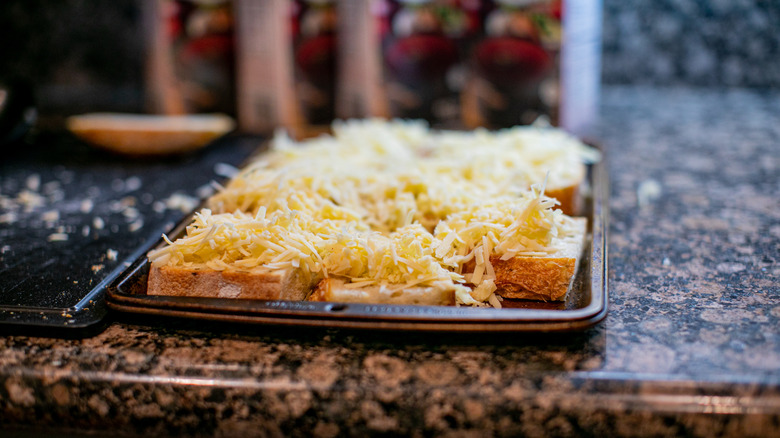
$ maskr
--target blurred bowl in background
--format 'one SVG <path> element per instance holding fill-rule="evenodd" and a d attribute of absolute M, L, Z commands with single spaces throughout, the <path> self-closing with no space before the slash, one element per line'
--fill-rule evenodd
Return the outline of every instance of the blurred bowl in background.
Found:
<path fill-rule="evenodd" d="M 222 114 L 158 115 L 114 113 L 90 113 L 69 117 L 66 121 L 67 129 L 81 139 L 93 146 L 119 154 L 135 156 L 158 156 L 179 154 L 199 149 L 235 129 L 235 121 L 229 116 Z"/>

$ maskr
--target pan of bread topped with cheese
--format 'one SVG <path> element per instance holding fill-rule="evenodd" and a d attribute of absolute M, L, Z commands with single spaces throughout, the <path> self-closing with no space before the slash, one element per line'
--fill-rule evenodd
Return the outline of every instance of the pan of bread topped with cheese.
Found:
<path fill-rule="evenodd" d="M 606 270 L 607 182 L 601 152 L 559 129 L 546 126 L 521 126 L 495 131 L 435 130 L 422 121 L 366 119 L 334 122 L 330 135 L 296 141 L 281 131 L 231 179 L 133 265 L 109 287 L 109 306 L 122 311 L 254 323 L 380 329 L 467 331 L 557 331 L 587 328 L 606 315 L 607 297 Z"/>

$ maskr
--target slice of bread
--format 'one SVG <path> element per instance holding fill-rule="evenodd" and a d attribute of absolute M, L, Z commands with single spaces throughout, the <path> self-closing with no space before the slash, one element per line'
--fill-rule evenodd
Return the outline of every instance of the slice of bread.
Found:
<path fill-rule="evenodd" d="M 578 232 L 557 242 L 558 252 L 542 257 L 516 257 L 506 260 L 502 260 L 497 256 L 491 256 L 490 260 L 495 274 L 496 294 L 505 298 L 538 300 L 547 301 L 564 301 L 579 265 L 587 231 L 587 218 L 572 218 L 573 224 Z M 467 272 L 474 270 L 472 265 Z"/>
<path fill-rule="evenodd" d="M 379 304 L 428 305 L 455 305 L 455 292 L 451 289 L 441 289 L 430 287 L 409 287 L 401 289 L 392 286 L 380 286 L 376 285 L 358 288 L 348 288 L 346 280 L 342 278 L 330 277 L 320 281 L 317 287 L 309 297 L 309 301 L 343 302 L 354 303 Z"/>
<path fill-rule="evenodd" d="M 554 198 L 560 202 L 559 207 L 565 215 L 575 216 L 581 213 L 580 211 L 581 205 L 580 188 L 584 179 L 584 164 L 583 166 L 583 177 L 570 185 L 562 187 L 547 187 L 545 190 L 545 195 Z"/>
<path fill-rule="evenodd" d="M 583 218 L 572 218 L 575 234 L 556 242 L 559 251 L 544 257 L 516 257 L 503 261 L 497 255 L 490 258 L 495 274 L 496 294 L 505 298 L 545 301 L 564 301 L 579 265 L 586 234 L 587 220 Z M 400 289 L 396 286 L 374 286 L 355 288 L 347 287 L 347 280 L 340 278 L 325 278 L 319 282 L 317 287 L 308 299 L 314 301 L 384 304 L 427 305 L 455 305 L 455 290 L 442 290 L 429 287 L 419 286 Z M 473 264 L 465 266 L 467 272 L 471 272 L 474 268 Z"/>
<path fill-rule="evenodd" d="M 220 271 L 207 268 L 189 268 L 166 266 L 151 266 L 147 287 L 147 295 L 203 297 L 299 301 L 304 300 L 318 280 L 302 269 L 295 269 L 272 271 L 261 270 L 249 271 L 230 270 Z"/>

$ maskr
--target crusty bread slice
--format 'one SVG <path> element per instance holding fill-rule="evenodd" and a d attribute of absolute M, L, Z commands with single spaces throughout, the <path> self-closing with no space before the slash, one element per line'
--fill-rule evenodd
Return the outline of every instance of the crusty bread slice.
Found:
<path fill-rule="evenodd" d="M 549 197 L 557 199 L 560 203 L 559 207 L 567 216 L 582 216 L 581 208 L 582 204 L 581 193 L 581 188 L 587 176 L 587 166 L 583 163 L 572 163 L 566 178 L 561 179 L 560 176 L 555 182 L 551 181 L 546 184 L 544 194 Z"/>
<path fill-rule="evenodd" d="M 331 277 L 320 281 L 317 287 L 309 297 L 310 301 L 342 302 L 376 304 L 430 305 L 455 305 L 455 290 L 443 290 L 430 287 L 408 287 L 400 290 L 385 286 L 372 286 L 357 288 L 345 288 L 346 280 L 341 278 Z"/>
<path fill-rule="evenodd" d="M 524 299 L 548 301 L 563 301 L 577 271 L 583 248 L 587 231 L 587 218 L 572 218 L 576 232 L 571 236 L 562 239 L 555 245 L 560 248 L 557 252 L 544 257 L 516 257 L 506 260 L 502 260 L 496 256 L 491 256 L 490 260 L 496 275 L 495 283 L 497 288 L 496 294 L 505 298 Z"/>
<path fill-rule="evenodd" d="M 545 195 L 549 197 L 557 199 L 560 203 L 559 207 L 565 215 L 574 216 L 580 214 L 581 203 L 580 192 L 581 180 L 568 186 L 555 188 L 551 188 L 549 187 L 545 189 Z"/>
<path fill-rule="evenodd" d="M 303 269 L 294 269 L 274 271 L 246 271 L 230 270 L 220 271 L 204 268 L 197 269 L 167 266 L 151 266 L 147 287 L 147 295 L 203 297 L 299 301 L 304 300 L 318 280 Z"/>
<path fill-rule="evenodd" d="M 505 298 L 537 300 L 538 301 L 563 301 L 577 271 L 586 235 L 587 218 L 572 218 L 575 234 L 555 242 L 559 251 L 544 257 L 515 257 L 504 261 L 497 256 L 492 256 L 490 260 L 495 272 L 496 294 Z M 323 279 L 308 299 L 314 301 L 417 305 L 455 305 L 455 295 L 453 290 L 438 290 L 430 287 L 418 286 L 400 289 L 388 287 L 373 286 L 358 288 L 348 288 L 346 279 L 332 277 Z M 473 263 L 465 267 L 467 272 L 474 270 Z"/>

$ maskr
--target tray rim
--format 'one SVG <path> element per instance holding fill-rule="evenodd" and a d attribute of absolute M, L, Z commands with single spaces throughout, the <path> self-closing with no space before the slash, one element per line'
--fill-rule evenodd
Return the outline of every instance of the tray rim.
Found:
<path fill-rule="evenodd" d="M 608 311 L 608 236 L 609 211 L 608 206 L 609 187 L 604 150 L 600 148 L 602 159 L 589 167 L 591 197 L 589 246 L 585 255 L 590 270 L 586 287 L 590 288 L 590 302 L 585 306 L 573 309 L 481 308 L 439 306 L 277 301 L 182 297 L 165 297 L 133 295 L 121 291 L 121 287 L 149 263 L 143 253 L 107 286 L 107 305 L 112 310 L 130 313 L 239 323 L 386 330 L 484 332 L 522 331 L 527 332 L 565 331 L 580 330 L 593 326 L 605 318 Z M 193 214 L 203 206 L 199 206 L 179 223 L 172 233 L 187 225 Z M 163 241 L 159 238 L 142 246 L 149 249 Z"/>

